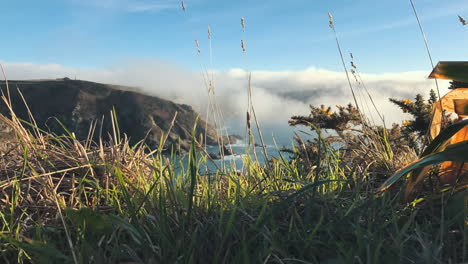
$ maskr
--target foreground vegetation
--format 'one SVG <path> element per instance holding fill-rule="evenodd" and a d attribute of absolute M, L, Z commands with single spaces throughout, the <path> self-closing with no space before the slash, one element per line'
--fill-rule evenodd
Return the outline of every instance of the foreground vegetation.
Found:
<path fill-rule="evenodd" d="M 397 170 L 417 157 L 415 150 L 409 147 L 404 138 L 395 136 L 398 129 L 389 130 L 367 125 L 347 127 L 359 118 L 351 105 L 333 113 L 325 109 L 313 109 L 310 118 L 319 117 L 326 121 L 343 121 L 337 137 L 322 137 L 321 129 L 303 118 L 296 117 L 291 121 L 311 127 L 315 136 L 308 141 L 298 137 L 290 160 L 282 153 L 267 166 L 262 166 L 248 156 L 244 158 L 243 168 L 219 170 L 201 176 L 199 171 L 212 161 L 200 150 L 194 132 L 187 164 L 174 155 L 163 155 L 164 135 L 158 150 L 149 150 L 143 142 L 133 146 L 119 133 L 117 120 L 113 118 L 114 132 L 109 142 L 95 142 L 91 140 L 96 129 L 92 127 L 87 141 L 78 141 L 71 132 L 59 136 L 37 129 L 33 119 L 28 123 L 15 118 L 0 117 L 13 130 L 16 141 L 3 147 L 0 162 L 0 203 L 1 211 L 0 256 L 3 263 L 327 263 L 459 263 L 468 261 L 468 232 L 464 217 L 464 200 L 466 192 L 440 186 L 434 177 L 426 179 L 411 200 L 403 200 L 403 182 L 397 182 L 387 192 L 376 193 L 383 182 Z M 351 127 L 354 133 L 346 133 Z M 337 139 L 341 147 L 336 147 Z"/>
<path fill-rule="evenodd" d="M 428 168 L 423 175 L 418 169 L 455 158 L 466 163 L 467 144 L 445 148 L 446 136 L 431 142 L 425 135 L 437 96 L 433 92 L 427 105 L 419 95 L 414 103 L 409 100 L 393 100 L 402 110 L 413 115 L 415 119 L 389 128 L 371 122 L 360 112 L 337 37 L 336 42 L 356 106 L 338 106 L 336 113 L 329 107 L 311 107 L 310 116 L 294 116 L 289 124 L 308 128 L 302 136 L 296 136 L 294 147 L 282 151 L 266 165 L 259 164 L 257 155 L 244 157 L 242 168 L 226 167 L 204 174 L 212 161 L 200 144 L 199 135 L 193 131 L 187 161 L 165 153 L 181 153 L 181 149 L 163 150 L 172 128 L 162 133 L 159 148 L 149 149 L 147 140 L 131 145 L 125 135 L 121 135 L 115 112 L 112 118 L 112 134 L 106 142 L 99 139 L 96 124 L 90 128 L 87 139 L 82 141 L 58 121 L 65 135 L 59 135 L 40 130 L 31 115 L 28 121 L 16 118 L 10 98 L 2 97 L 11 116 L 0 115 L 0 125 L 8 127 L 10 142 L 0 144 L 0 263 L 365 263 L 464 263 L 468 261 L 467 178 L 458 178 L 455 184 L 447 185 L 440 181 L 437 166 Z M 248 103 L 247 124 L 251 146 L 255 146 L 250 120 L 255 122 L 262 146 L 264 146 L 251 97 L 250 72 L 247 78 Z M 222 116 L 214 100 L 213 74 L 204 69 L 209 80 L 206 85 L 215 122 L 221 128 Z M 375 105 L 352 61 L 351 73 Z M 449 128 L 445 135 L 452 134 L 468 121 Z M 332 16 L 329 12 L 329 25 L 337 36 Z M 211 29 L 207 28 L 211 59 Z M 422 28 L 413 4 L 410 0 L 422 33 Z M 246 54 L 245 41 L 241 39 L 242 51 Z M 241 18 L 242 31 L 245 32 L 245 19 Z M 326 130 L 333 130 L 332 136 L 327 136 Z M 198 55 L 201 48 L 196 40 Z"/>

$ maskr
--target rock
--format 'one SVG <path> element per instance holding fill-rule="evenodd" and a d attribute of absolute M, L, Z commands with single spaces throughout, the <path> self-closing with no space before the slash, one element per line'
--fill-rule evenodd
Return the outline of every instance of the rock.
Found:
<path fill-rule="evenodd" d="M 221 156 L 220 155 L 213 152 L 211 152 L 208 154 L 211 159 L 216 160 L 220 160 L 221 158 Z"/>
<path fill-rule="evenodd" d="M 241 136 L 237 135 L 229 135 L 228 138 L 229 141 L 227 141 L 231 144 L 234 144 L 238 142 L 238 141 L 244 139 Z"/>
<path fill-rule="evenodd" d="M 226 145 L 224 145 L 223 148 L 224 155 L 235 155 L 236 153 L 230 148 L 226 147 Z"/>

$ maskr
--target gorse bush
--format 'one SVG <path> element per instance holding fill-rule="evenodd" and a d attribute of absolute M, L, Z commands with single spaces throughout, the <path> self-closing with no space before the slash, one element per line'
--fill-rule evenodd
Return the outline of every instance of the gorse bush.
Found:
<path fill-rule="evenodd" d="M 328 133 L 323 136 L 323 141 L 333 145 L 334 149 L 341 153 L 342 158 L 339 166 L 344 170 L 344 174 L 358 181 L 366 181 L 375 183 L 382 182 L 400 168 L 416 158 L 417 156 L 408 139 L 404 134 L 401 127 L 394 124 L 390 130 L 383 127 L 369 124 L 356 107 L 350 104 L 345 107 L 341 106 L 337 106 L 337 111 L 333 112 L 330 107 L 323 106 L 319 107 L 310 106 L 311 111 L 309 116 L 293 116 L 289 122 L 290 125 L 295 126 L 302 125 L 310 128 L 314 131 L 326 130 Z M 310 158 L 310 156 L 316 157 L 324 156 L 320 151 L 317 139 L 309 140 L 305 141 L 297 135 L 296 138 L 297 146 L 292 150 L 286 151 L 293 154 L 293 160 L 297 160 L 304 167 L 312 168 L 316 165 L 317 158 Z"/>
<path fill-rule="evenodd" d="M 412 115 L 414 119 L 413 120 L 409 120 L 405 126 L 405 132 L 417 132 L 422 138 L 426 134 L 432 118 L 433 106 L 437 101 L 437 97 L 434 91 L 431 88 L 429 98 L 426 103 L 422 95 L 418 94 L 416 96 L 414 102 L 409 99 L 397 100 L 399 99 L 390 98 L 389 100 L 393 103 L 400 107 L 400 108 L 404 113 L 408 113 Z"/>
<path fill-rule="evenodd" d="M 431 88 L 429 98 L 426 102 L 421 94 L 416 94 L 414 101 L 407 99 L 398 99 L 390 98 L 389 100 L 400 108 L 405 113 L 409 114 L 414 118 L 411 120 L 406 120 L 403 124 L 401 130 L 409 145 L 419 153 L 423 150 L 422 149 L 430 143 L 428 136 L 428 128 L 430 127 L 433 114 L 433 107 L 437 100 L 436 93 Z M 442 127 L 446 127 L 452 123 L 449 114 L 444 112 L 444 115 Z"/>

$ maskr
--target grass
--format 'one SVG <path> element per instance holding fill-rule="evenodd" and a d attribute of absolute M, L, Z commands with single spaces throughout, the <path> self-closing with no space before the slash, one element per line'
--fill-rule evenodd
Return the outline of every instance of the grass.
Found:
<path fill-rule="evenodd" d="M 296 160 L 290 161 L 281 157 L 272 161 L 268 170 L 246 155 L 244 161 L 244 170 L 240 172 L 227 168 L 211 176 L 201 175 L 198 170 L 209 162 L 206 156 L 200 151 L 194 136 L 186 165 L 173 155 L 162 155 L 162 147 L 150 157 L 143 142 L 132 147 L 125 137 L 119 138 L 117 128 L 113 141 L 96 143 L 89 140 L 79 141 L 71 134 L 60 136 L 38 130 L 34 125 L 17 119 L 2 118 L 15 132 L 16 144 L 3 154 L 0 161 L 0 205 L 1 209 L 0 256 L 4 263 L 288 263 L 456 263 L 467 261 L 468 255 L 467 248 L 468 234 L 457 204 L 460 200 L 444 195 L 432 195 L 416 206 L 401 202 L 400 188 L 396 185 L 388 192 L 376 195 L 373 191 L 381 179 L 366 175 L 366 168 L 342 168 L 342 161 L 347 153 L 333 148 L 324 140 L 319 140 L 322 155 L 316 169 L 305 175 Z M 356 171 L 350 178 L 349 171 Z"/>
<path fill-rule="evenodd" d="M 466 191 L 454 192 L 452 188 L 433 189 L 431 184 L 422 186 L 415 200 L 405 203 L 402 181 L 395 182 L 385 193 L 376 191 L 397 170 L 409 162 L 413 152 L 390 140 L 389 130 L 370 125 L 360 111 L 349 76 L 348 80 L 357 109 L 341 107 L 338 114 L 324 108 L 311 109 L 328 120 L 360 115 L 362 129 L 352 134 L 336 131 L 346 148 L 337 148 L 321 134 L 320 128 L 309 122 L 303 123 L 317 135 L 313 144 L 300 138 L 291 150 L 293 159 L 286 158 L 282 152 L 265 166 L 258 164 L 249 117 L 254 119 L 260 138 L 261 134 L 252 100 L 250 76 L 246 62 L 248 105 L 248 133 L 254 156 L 244 155 L 242 170 L 227 166 L 208 174 L 201 174 L 211 160 L 193 132 L 187 163 L 174 154 L 163 154 L 164 134 L 158 149 L 149 149 L 143 141 L 133 146 L 119 131 L 115 110 L 111 115 L 114 131 L 110 141 L 91 141 L 97 124 L 91 127 L 88 139 L 80 141 L 64 127 L 65 135 L 58 135 L 38 129 L 31 114 L 29 121 L 18 120 L 10 106 L 12 117 L 0 116 L 1 120 L 10 127 L 13 141 L 1 148 L 0 167 L 0 256 L 2 263 L 461 263 L 468 262 L 468 229 L 466 223 Z M 213 73 L 201 66 L 209 101 L 206 119 L 212 118 L 218 130 L 223 127 L 223 116 L 214 96 Z M 211 31 L 209 27 L 210 65 L 212 69 Z M 343 65 L 348 74 L 337 37 L 336 39 Z M 3 98 L 6 105 L 11 106 L 8 96 Z M 245 21 L 242 17 L 242 31 L 245 31 Z M 245 43 L 242 39 L 242 49 L 245 54 Z M 296 118 L 299 123 L 308 118 Z M 335 30 L 331 15 L 330 26 Z M 356 78 L 355 68 L 350 72 Z"/>

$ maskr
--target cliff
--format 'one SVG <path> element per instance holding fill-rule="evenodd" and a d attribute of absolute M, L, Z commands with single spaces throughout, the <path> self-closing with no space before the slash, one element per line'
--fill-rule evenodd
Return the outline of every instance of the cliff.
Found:
<path fill-rule="evenodd" d="M 94 139 L 97 140 L 102 127 L 102 136 L 105 141 L 112 132 L 112 126 L 109 112 L 115 107 L 121 134 L 126 134 L 130 139 L 131 143 L 136 143 L 146 137 L 146 144 L 152 148 L 156 148 L 159 144 L 162 134 L 167 132 L 176 113 L 177 117 L 167 141 L 166 147 L 180 142 L 182 150 L 187 150 L 190 145 L 192 130 L 198 115 L 190 106 L 176 103 L 156 97 L 150 96 L 134 91 L 129 87 L 105 84 L 65 78 L 54 80 L 20 81 L 9 81 L 11 100 L 15 114 L 23 120 L 29 120 L 26 108 L 18 92 L 18 88 L 23 95 L 38 125 L 42 129 L 58 134 L 64 134 L 64 130 L 57 119 L 70 131 L 74 132 L 77 138 L 81 140 L 87 138 L 91 122 L 98 119 L 98 123 Z M 198 138 L 207 131 L 207 144 L 216 144 L 216 138 L 217 134 L 214 128 L 199 118 L 196 132 Z M 9 111 L 4 103 L 0 101 L 0 113 L 6 116 L 10 116 Z M 6 95 L 6 86 L 4 80 L 0 84 L 2 92 Z M 101 121 L 104 116 L 103 122 L 101 126 Z"/>

